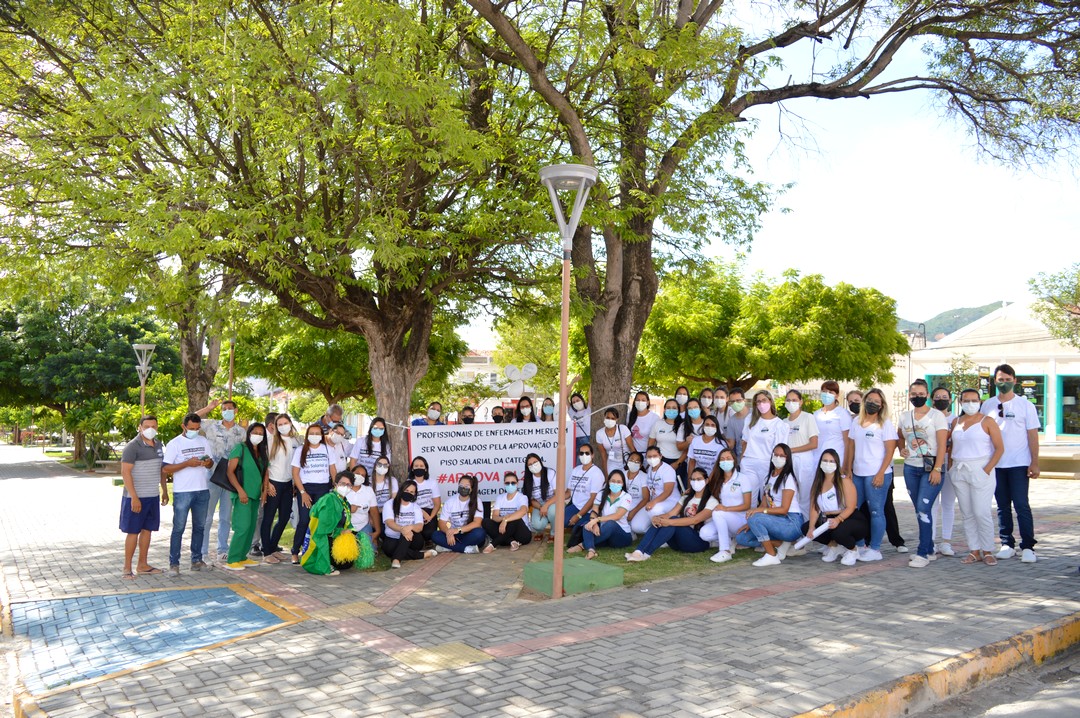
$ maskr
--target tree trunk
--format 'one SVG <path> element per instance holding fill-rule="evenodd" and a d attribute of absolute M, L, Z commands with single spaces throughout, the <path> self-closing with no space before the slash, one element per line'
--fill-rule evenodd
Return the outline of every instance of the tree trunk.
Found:
<path fill-rule="evenodd" d="M 221 343 L 220 326 L 211 326 L 199 325 L 193 314 L 195 310 L 190 304 L 176 323 L 179 333 L 180 357 L 188 398 L 188 411 L 195 411 L 208 405 L 211 388 L 219 368 Z"/>
<path fill-rule="evenodd" d="M 73 444 L 73 448 L 72 457 L 73 461 L 81 460 L 86 456 L 85 434 L 79 430 L 74 431 Z M 92 469 L 96 467 L 91 466 L 87 468 Z"/>

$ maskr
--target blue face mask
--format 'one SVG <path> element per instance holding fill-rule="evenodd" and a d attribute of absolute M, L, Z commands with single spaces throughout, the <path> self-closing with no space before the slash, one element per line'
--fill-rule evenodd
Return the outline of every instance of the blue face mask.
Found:
<path fill-rule="evenodd" d="M 185 435 L 188 439 L 193 439 L 197 438 L 199 434 L 199 430 L 192 430 L 188 429 L 190 430 L 186 430 Z"/>
<path fill-rule="evenodd" d="M 823 406 L 829 406 L 833 404 L 835 400 L 835 396 L 831 393 L 827 392 L 821 392 L 820 397 L 821 402 Z"/>
<path fill-rule="evenodd" d="M 697 408 L 692 408 L 688 410 L 687 409 L 687 413 L 691 419 L 695 419 L 700 418 L 701 413 L 701 409 Z"/>
<path fill-rule="evenodd" d="M 505 488 L 507 495 L 512 495 L 516 493 L 517 489 L 517 484 L 510 483 L 505 484 Z"/>
<path fill-rule="evenodd" d="M 728 472 L 734 469 L 734 461 L 730 460 L 719 460 L 719 466 L 722 471 Z"/>
<path fill-rule="evenodd" d="M 664 414 L 665 418 L 669 420 L 674 420 L 678 415 L 678 409 L 665 409 Z"/>
<path fill-rule="evenodd" d="M 554 414 L 554 406 L 550 405 L 544 405 L 543 408 L 543 413 L 549 416 Z"/>
<path fill-rule="evenodd" d="M 371 429 L 371 435 L 375 438 L 379 438 L 383 436 L 385 432 L 385 429 L 377 427 Z"/>
<path fill-rule="evenodd" d="M 235 418 L 235 411 L 230 409 L 231 410 L 223 410 L 222 413 L 223 420 L 229 422 L 233 421 Z"/>

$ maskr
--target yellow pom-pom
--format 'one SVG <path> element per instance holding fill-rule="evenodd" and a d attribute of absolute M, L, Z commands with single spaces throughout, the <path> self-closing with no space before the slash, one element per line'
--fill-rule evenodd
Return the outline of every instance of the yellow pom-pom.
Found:
<path fill-rule="evenodd" d="M 335 563 L 344 564 L 351 564 L 355 562 L 359 556 L 359 548 L 357 540 L 353 533 L 345 531 L 333 540 L 331 548 L 331 557 Z"/>

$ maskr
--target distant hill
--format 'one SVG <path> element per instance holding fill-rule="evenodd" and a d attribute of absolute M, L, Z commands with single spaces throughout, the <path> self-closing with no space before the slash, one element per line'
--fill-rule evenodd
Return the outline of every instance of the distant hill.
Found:
<path fill-rule="evenodd" d="M 994 302 L 983 306 L 971 308 L 957 308 L 944 311 L 925 322 L 927 341 L 933 341 L 938 334 L 949 334 L 966 325 L 1000 308 L 1002 302 Z M 900 331 L 911 330 L 918 330 L 919 322 L 900 319 L 897 326 Z"/>

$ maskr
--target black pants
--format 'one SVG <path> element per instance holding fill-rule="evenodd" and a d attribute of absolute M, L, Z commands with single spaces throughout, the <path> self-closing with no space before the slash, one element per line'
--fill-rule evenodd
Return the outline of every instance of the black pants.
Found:
<path fill-rule="evenodd" d="M 522 518 L 508 522 L 505 533 L 500 533 L 499 529 L 501 522 L 493 519 L 483 519 L 482 526 L 493 544 L 497 546 L 508 546 L 513 540 L 522 545 L 530 543 L 532 539 L 532 532 Z"/>
<path fill-rule="evenodd" d="M 292 555 L 298 555 L 303 545 L 309 527 L 310 515 L 310 507 L 305 507 L 301 495 L 298 507 L 298 518 L 292 548 Z M 303 484 L 304 490 L 308 493 L 312 506 L 320 498 L 330 492 L 330 482 L 316 484 L 310 483 Z"/>
<path fill-rule="evenodd" d="M 270 481 L 275 490 L 275 496 L 267 496 L 263 511 L 260 533 L 263 553 L 268 556 L 283 549 L 278 543 L 291 515 L 294 484 L 290 481 L 286 482 Z M 273 521 L 277 515 L 277 522 Z"/>
<path fill-rule="evenodd" d="M 855 512 L 839 524 L 836 529 L 825 531 L 815 540 L 824 544 L 828 544 L 834 541 L 848 550 L 853 550 L 858 541 L 869 539 L 869 521 L 860 510 Z M 808 535 L 810 528 L 808 522 L 803 524 L 802 531 L 803 535 Z"/>
<path fill-rule="evenodd" d="M 891 545 L 895 547 L 905 546 L 905 541 L 900 532 L 898 521 L 893 500 L 893 488 L 895 485 L 895 478 L 886 497 L 884 509 L 884 513 L 886 524 L 886 534 Z M 867 503 L 864 502 L 860 509 L 868 524 L 870 520 L 870 511 Z"/>
<path fill-rule="evenodd" d="M 421 533 L 425 544 L 429 544 L 432 543 L 432 537 L 436 530 L 438 530 L 438 519 L 437 515 L 433 515 L 431 519 L 424 523 Z"/>
<path fill-rule="evenodd" d="M 381 547 L 384 553 L 392 559 L 400 561 L 405 560 L 418 560 L 424 557 L 423 549 L 425 540 L 421 533 L 415 532 L 411 540 L 406 540 L 403 536 L 399 538 L 383 537 L 381 541 Z"/>

